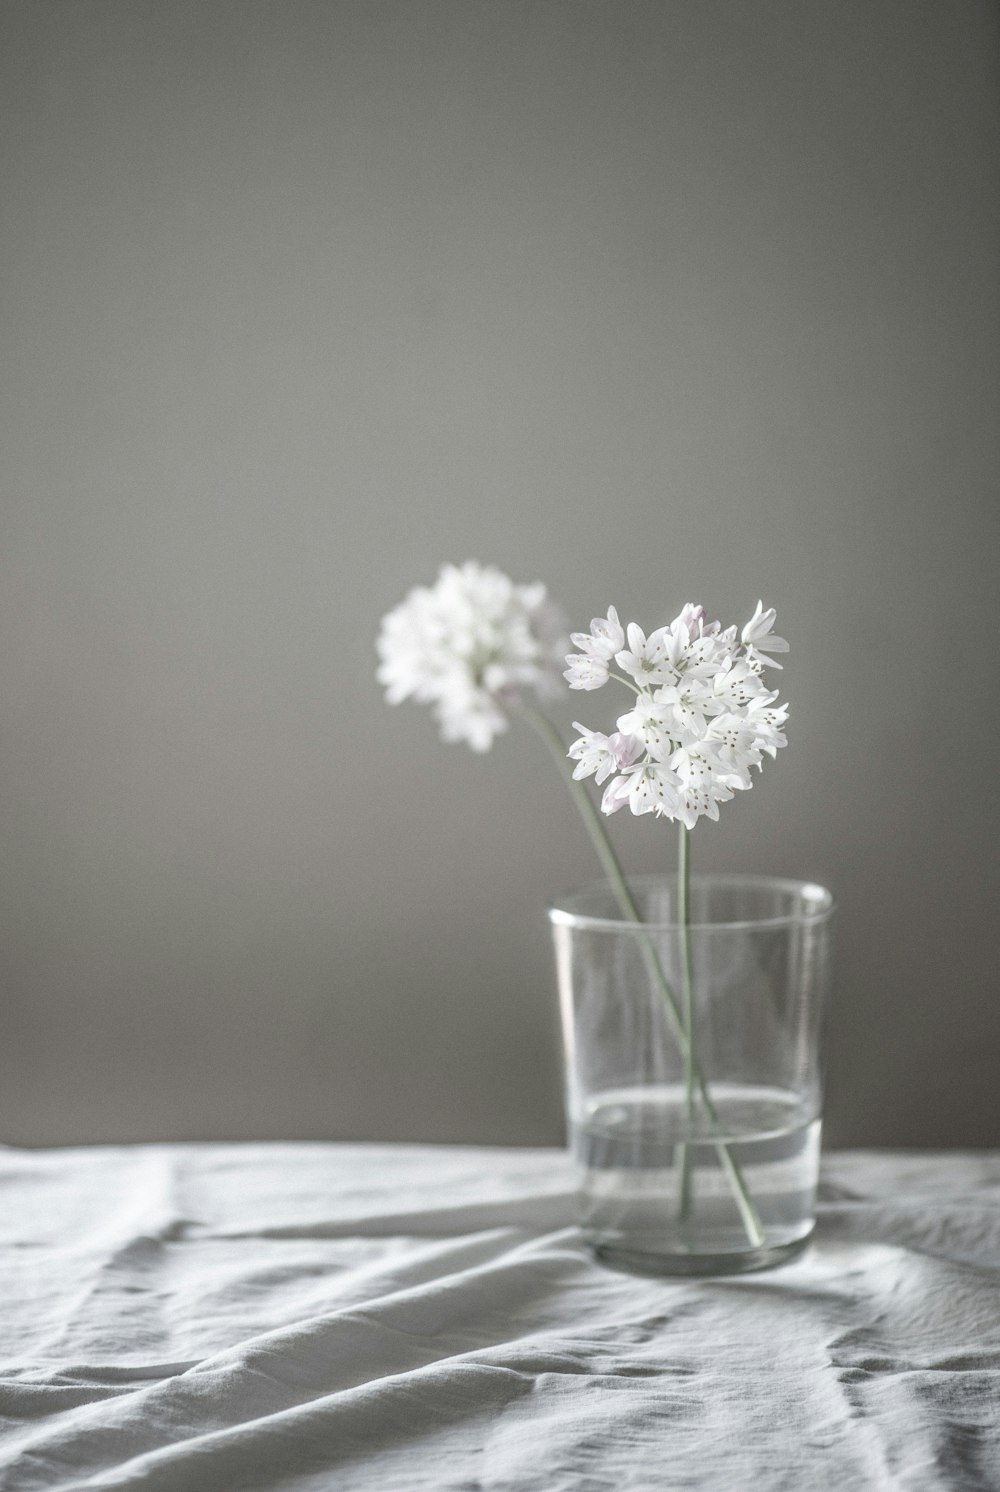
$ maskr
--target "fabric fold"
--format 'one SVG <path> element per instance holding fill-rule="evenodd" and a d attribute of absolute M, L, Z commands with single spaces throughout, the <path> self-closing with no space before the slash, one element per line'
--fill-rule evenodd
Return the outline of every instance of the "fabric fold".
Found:
<path fill-rule="evenodd" d="M 702 1281 L 633 1277 L 595 1264 L 572 1226 L 573 1175 L 564 1153 L 455 1147 L 300 1145 L 114 1147 L 31 1153 L 0 1150 L 0 1184 L 8 1204 L 0 1223 L 0 1289 L 8 1306 L 0 1325 L 0 1485 L 7 1492 L 92 1492 L 120 1487 L 173 1492 L 355 1492 L 480 1492 L 747 1488 L 990 1488 L 1000 1485 L 1000 1157 L 848 1153 L 826 1157 L 816 1242 L 800 1259 L 769 1273 Z"/>

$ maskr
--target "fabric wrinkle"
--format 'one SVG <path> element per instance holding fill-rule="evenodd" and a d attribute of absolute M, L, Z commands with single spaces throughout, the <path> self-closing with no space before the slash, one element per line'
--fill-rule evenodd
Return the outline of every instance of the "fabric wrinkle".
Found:
<path fill-rule="evenodd" d="M 572 1169 L 564 1153 L 424 1146 L 311 1144 L 114 1147 L 28 1154 L 0 1148 L 0 1179 L 9 1207 L 0 1225 L 0 1480 L 5 1492 L 224 1492 L 463 1492 L 748 1492 L 782 1492 L 827 1485 L 839 1492 L 922 1492 L 1000 1487 L 1000 1293 L 996 1288 L 1000 1171 L 996 1156 L 893 1155 L 861 1152 L 826 1156 L 817 1237 L 807 1253 L 777 1271 L 711 1280 L 642 1278 L 603 1268 L 590 1257 L 571 1223 Z"/>

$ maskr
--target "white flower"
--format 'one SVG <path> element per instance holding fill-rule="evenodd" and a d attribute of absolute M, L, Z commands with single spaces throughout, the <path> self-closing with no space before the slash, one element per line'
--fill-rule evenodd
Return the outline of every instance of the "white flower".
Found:
<path fill-rule="evenodd" d="M 773 757 L 786 742 L 783 729 L 788 710 L 762 682 L 763 667 L 773 662 L 759 647 L 787 651 L 787 643 L 770 632 L 776 615 L 761 604 L 743 631 L 705 620 L 704 607 L 688 603 L 671 624 L 646 635 L 638 625 L 630 622 L 625 630 L 628 646 L 615 652 L 615 661 L 633 681 L 638 697 L 629 710 L 617 718 L 618 735 L 607 737 L 577 723 L 582 735 L 569 752 L 580 763 L 573 776 L 595 775 L 599 783 L 609 776 L 600 807 L 609 814 L 627 805 L 634 814 L 652 813 L 683 822 L 690 830 L 701 816 L 718 820 L 720 804 L 752 786 L 751 768 L 761 769 L 764 752 Z M 610 608 L 607 621 L 593 621 L 590 634 L 574 634 L 573 641 L 583 651 L 569 661 L 567 676 L 576 688 L 595 688 L 609 677 L 609 640 L 622 632 L 616 611 Z M 630 743 L 624 755 L 620 743 Z"/>
<path fill-rule="evenodd" d="M 703 742 L 680 747 L 670 756 L 669 765 L 680 783 L 686 787 L 707 787 L 715 775 L 715 749 Z"/>
<path fill-rule="evenodd" d="M 668 627 L 667 656 L 679 678 L 710 678 L 733 653 L 736 643 L 736 627 L 723 632 L 718 621 L 705 623 L 704 607 L 688 604 Z"/>
<path fill-rule="evenodd" d="M 766 692 L 758 672 L 745 660 L 728 661 L 712 679 L 712 698 L 719 711 L 737 711 L 747 706 L 753 698 Z"/>
<path fill-rule="evenodd" d="M 732 786 L 722 779 L 715 777 L 703 784 L 684 784 L 680 791 L 680 808 L 673 816 L 681 820 L 689 830 L 694 828 L 699 817 L 706 816 L 717 823 L 719 816 L 719 804 L 732 798 L 733 792 Z"/>
<path fill-rule="evenodd" d="M 635 770 L 629 793 L 629 804 L 633 814 L 641 814 L 652 811 L 658 816 L 675 817 L 681 804 L 681 796 L 677 779 L 663 763 L 647 762 Z"/>
<path fill-rule="evenodd" d="M 789 651 L 789 645 L 786 640 L 773 634 L 771 630 L 776 619 L 775 608 L 763 609 L 763 603 L 759 599 L 754 615 L 742 630 L 741 639 L 751 658 L 763 664 L 780 669 L 784 666 L 764 653 Z"/>
<path fill-rule="evenodd" d="M 681 812 L 677 815 L 690 829 L 702 815 L 717 821 L 719 816 L 718 804 L 732 798 L 736 787 L 749 786 L 749 781 L 743 782 L 722 763 L 714 746 L 706 741 L 696 746 L 682 747 L 671 757 L 669 765 L 678 778 Z"/>
<path fill-rule="evenodd" d="M 570 641 L 580 652 L 566 657 L 569 668 L 563 673 L 572 689 L 593 690 L 603 686 L 609 678 L 609 666 L 617 651 L 623 647 L 625 637 L 614 606 L 608 608 L 607 618 L 593 618 L 590 633 L 572 633 Z"/>
<path fill-rule="evenodd" d="M 611 813 L 628 804 L 633 814 L 640 815 L 651 812 L 659 816 L 676 817 L 681 804 L 681 800 L 676 776 L 664 765 L 647 760 L 638 764 L 613 780 L 605 791 L 601 809 L 606 813 Z"/>
<path fill-rule="evenodd" d="M 575 721 L 573 726 L 584 734 L 570 746 L 567 756 L 579 762 L 572 775 L 576 780 L 594 774 L 596 783 L 600 784 L 612 773 L 632 765 L 643 753 L 644 747 L 641 741 L 618 732 L 609 737 L 599 732 L 590 731 Z"/>
<path fill-rule="evenodd" d="M 571 634 L 571 642 L 583 653 L 589 656 L 601 658 L 608 663 L 624 645 L 625 635 L 619 621 L 616 609 L 612 606 L 608 608 L 607 618 L 596 618 L 592 620 L 590 634 L 578 633 Z"/>
<path fill-rule="evenodd" d="M 629 785 L 629 779 L 627 775 L 619 775 L 612 779 L 607 786 L 602 797 L 601 806 L 602 812 L 608 815 L 617 811 L 628 803 Z"/>
<path fill-rule="evenodd" d="M 706 716 L 717 712 L 719 708 L 709 684 L 696 677 L 687 676 L 680 684 L 659 689 L 654 693 L 654 698 L 665 719 L 669 719 L 671 736 L 676 740 L 686 740 L 698 737 L 704 733 L 706 726 Z"/>
<path fill-rule="evenodd" d="M 669 657 L 669 650 L 673 641 L 668 628 L 659 628 L 648 637 L 636 623 L 629 623 L 627 630 L 628 649 L 617 652 L 616 660 L 621 668 L 641 685 L 668 683 L 676 677 L 676 670 Z"/>
<path fill-rule="evenodd" d="M 608 663 L 605 659 L 591 655 L 577 654 L 567 655 L 566 661 L 569 665 L 563 675 L 571 688 L 582 690 L 593 690 L 601 687 L 608 681 L 609 675 Z"/>
<path fill-rule="evenodd" d="M 749 788 L 751 784 L 749 767 L 762 765 L 760 734 L 745 717 L 728 713 L 716 716 L 708 725 L 704 737 L 704 744 L 715 752 L 717 761 L 725 768 L 729 769 L 741 788 Z"/>
<path fill-rule="evenodd" d="M 701 636 L 704 625 L 705 611 L 703 606 L 687 602 L 678 616 L 671 625 L 671 630 L 685 629 L 690 642 Z"/>
<path fill-rule="evenodd" d="M 676 733 L 674 726 L 674 713 L 671 705 L 658 703 L 658 696 L 651 698 L 643 694 L 632 710 L 617 719 L 618 730 L 632 737 L 638 737 L 644 748 L 654 759 L 662 760 L 670 753 L 672 740 Z"/>
<path fill-rule="evenodd" d="M 758 748 L 769 753 L 773 759 L 776 755 L 777 749 L 787 744 L 787 739 L 780 727 L 786 722 L 788 711 L 787 704 L 774 709 L 771 704 L 777 697 L 776 693 L 763 695 L 752 701 L 746 711 L 747 725 L 755 731 L 755 742 Z"/>
<path fill-rule="evenodd" d="M 496 735 L 507 728 L 507 709 L 528 693 L 545 695 L 557 687 L 557 661 L 564 649 L 562 620 L 548 601 L 544 585 L 517 585 L 498 569 L 470 562 L 461 566 L 444 565 L 433 587 L 417 587 L 383 619 L 377 645 L 380 662 L 377 675 L 392 705 L 410 697 L 431 704 L 445 740 L 464 740 L 477 752 L 488 750 Z"/>

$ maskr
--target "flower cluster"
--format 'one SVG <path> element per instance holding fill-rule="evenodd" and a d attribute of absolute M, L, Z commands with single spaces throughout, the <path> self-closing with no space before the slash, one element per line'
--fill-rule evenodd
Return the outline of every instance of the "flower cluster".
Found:
<path fill-rule="evenodd" d="M 469 562 L 461 566 L 444 565 L 433 587 L 417 587 L 383 619 L 377 646 L 380 662 L 378 676 L 392 705 L 408 698 L 431 703 L 445 741 L 466 741 L 475 752 L 488 751 L 496 735 L 507 728 L 506 711 L 528 693 L 544 696 L 560 688 L 559 671 L 566 645 L 563 619 L 549 601 L 544 584 L 517 585 L 495 567 Z"/>
<path fill-rule="evenodd" d="M 615 676 L 637 694 L 634 707 L 617 719 L 617 731 L 608 736 L 573 722 L 582 734 L 567 754 L 578 763 L 572 776 L 607 782 L 601 807 L 608 815 L 627 805 L 634 814 L 652 813 L 683 822 L 689 830 L 702 815 L 718 820 L 720 804 L 752 785 L 750 770 L 787 743 L 782 730 L 788 711 L 762 681 L 764 667 L 782 667 L 770 654 L 787 652 L 789 643 L 772 633 L 776 613 L 759 602 L 754 615 L 742 630 L 706 621 L 703 608 L 688 603 L 674 621 L 647 636 L 635 622 L 623 628 L 613 607 L 592 622 L 590 632 L 571 635 L 578 652 L 567 656 L 566 678 L 573 689 L 595 690 Z"/>

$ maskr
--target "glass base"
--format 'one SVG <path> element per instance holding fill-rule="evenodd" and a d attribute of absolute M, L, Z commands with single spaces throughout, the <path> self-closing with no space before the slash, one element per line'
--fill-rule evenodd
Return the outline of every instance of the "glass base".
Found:
<path fill-rule="evenodd" d="M 592 1242 L 589 1246 L 596 1260 L 609 1267 L 627 1273 L 661 1277 L 678 1276 L 682 1277 L 731 1275 L 770 1269 L 789 1261 L 802 1253 L 809 1244 L 813 1231 L 812 1227 L 802 1237 L 782 1244 L 720 1252 L 703 1252 L 695 1251 L 671 1253 L 649 1252 L 622 1244 Z"/>
<path fill-rule="evenodd" d="M 593 1098 L 583 1121 L 573 1128 L 573 1145 L 580 1172 L 579 1215 L 583 1238 L 600 1261 L 631 1272 L 684 1276 L 736 1274 L 774 1267 L 799 1254 L 814 1229 L 821 1124 L 793 1093 L 761 1085 L 716 1083 L 713 1096 L 721 1134 L 691 1133 L 680 1085 L 651 1085 L 603 1091 Z"/>

